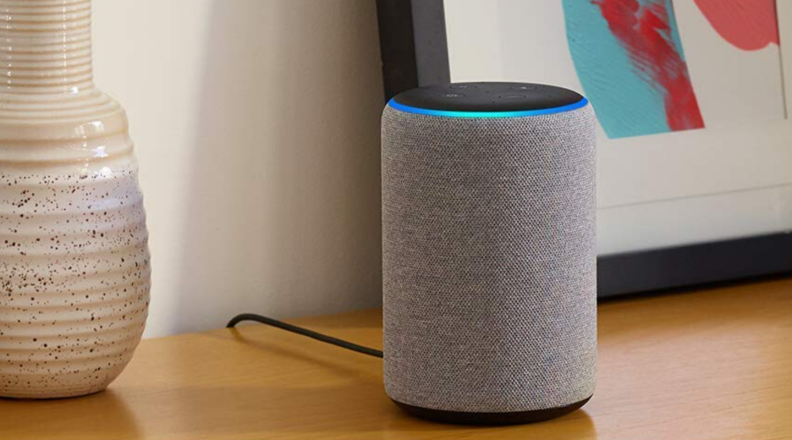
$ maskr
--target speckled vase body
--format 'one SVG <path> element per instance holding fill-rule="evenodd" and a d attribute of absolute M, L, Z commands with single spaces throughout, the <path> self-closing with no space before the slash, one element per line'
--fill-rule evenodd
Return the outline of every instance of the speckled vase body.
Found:
<path fill-rule="evenodd" d="M 91 0 L 0 0 L 0 208 L 0 396 L 15 398 L 57 398 L 84 395 L 104 390 L 121 372 L 133 354 L 143 332 L 149 301 L 150 274 L 145 217 L 125 112 L 117 102 L 93 87 L 91 44 Z"/>

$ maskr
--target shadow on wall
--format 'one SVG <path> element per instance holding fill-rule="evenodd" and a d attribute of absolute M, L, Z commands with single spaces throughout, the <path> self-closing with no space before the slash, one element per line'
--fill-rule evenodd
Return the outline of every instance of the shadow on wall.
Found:
<path fill-rule="evenodd" d="M 188 214 L 182 231 L 185 236 L 179 312 L 172 329 L 180 332 L 221 326 L 234 314 L 245 311 L 284 317 L 327 313 L 379 305 L 381 300 L 379 141 L 379 122 L 383 99 L 375 4 L 368 0 L 273 0 L 215 1 L 212 12 L 206 62 L 190 180 Z"/>

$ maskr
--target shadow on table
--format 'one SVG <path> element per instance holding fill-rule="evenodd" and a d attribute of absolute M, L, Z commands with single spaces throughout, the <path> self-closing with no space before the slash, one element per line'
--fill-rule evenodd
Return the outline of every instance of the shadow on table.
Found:
<path fill-rule="evenodd" d="M 231 336 L 234 340 L 245 345 L 262 351 L 274 358 L 292 360 L 310 364 L 315 367 L 324 369 L 338 376 L 343 376 L 357 380 L 375 380 L 381 384 L 381 373 L 375 376 L 369 373 L 370 366 L 365 363 L 377 363 L 377 372 L 381 371 L 381 359 L 357 353 L 351 353 L 358 362 L 354 364 L 339 361 L 350 353 L 339 347 L 312 340 L 298 335 L 294 335 L 297 343 L 307 342 L 319 344 L 316 349 L 341 350 L 335 353 L 340 356 L 329 357 L 325 354 L 314 353 L 307 355 L 296 350 L 286 349 L 276 341 L 269 342 L 246 338 L 236 330 L 230 330 Z M 224 337 L 211 334 L 204 334 L 209 337 Z"/>
<path fill-rule="evenodd" d="M 746 301 L 747 296 L 752 298 L 760 285 L 763 293 L 769 297 L 786 295 L 788 288 L 784 278 L 764 280 L 761 284 L 753 283 L 730 283 L 708 288 L 680 289 L 657 293 L 641 294 L 601 301 L 599 305 L 599 335 L 601 343 L 628 337 L 643 337 L 669 343 L 683 339 L 699 341 L 705 338 L 720 338 L 728 335 L 725 330 L 743 333 L 769 328 L 776 322 L 783 324 L 788 316 L 783 308 L 774 310 L 772 302 L 758 300 Z"/>
<path fill-rule="evenodd" d="M 136 438 L 140 437 L 138 421 L 124 398 L 110 389 L 96 394 L 77 398 L 49 400 L 22 400 L 0 399 L 0 438 L 17 440 L 32 439 L 38 440 L 55 439 L 61 440 L 95 438 L 113 439 Z"/>
<path fill-rule="evenodd" d="M 293 376 L 280 365 L 261 365 L 262 378 L 258 384 L 248 384 L 233 377 L 209 380 L 206 387 L 192 386 L 175 389 L 166 389 L 156 393 L 159 397 L 158 407 L 169 408 L 174 417 L 169 420 L 170 438 L 189 438 L 201 435 L 222 438 L 298 438 L 302 439 L 335 437 L 348 438 L 371 438 L 385 432 L 392 434 L 405 433 L 410 438 L 419 438 L 441 432 L 453 436 L 473 436 L 477 438 L 499 438 L 511 432 L 546 439 L 556 438 L 562 431 L 564 438 L 585 439 L 596 438 L 596 430 L 592 419 L 582 410 L 558 419 L 528 426 L 480 427 L 439 424 L 409 417 L 391 402 L 383 389 L 380 359 L 341 351 L 337 356 L 328 356 L 323 345 L 317 347 L 316 352 L 284 347 L 281 341 L 263 341 L 246 338 L 233 330 L 231 337 L 248 347 L 264 351 L 267 359 L 288 359 L 291 365 L 306 364 L 322 372 L 321 377 L 314 377 L 307 383 L 295 383 Z M 130 405 L 153 413 L 138 415 L 145 419 L 161 417 L 156 409 L 139 402 Z M 248 355 L 252 368 L 262 359 Z M 207 337 L 228 337 L 206 333 Z"/>
<path fill-rule="evenodd" d="M 412 418 L 400 411 L 386 396 L 381 383 L 374 381 L 349 380 L 344 386 L 295 385 L 248 387 L 239 384 L 223 386 L 190 387 L 177 390 L 162 390 L 155 405 L 146 406 L 143 402 L 131 402 L 146 412 L 143 417 L 161 420 L 157 424 L 147 426 L 146 432 L 156 438 L 184 439 L 191 438 L 297 438 L 301 439 L 324 438 L 371 438 L 402 433 L 408 438 L 434 437 L 433 433 L 441 433 L 449 437 L 501 438 L 510 434 L 528 438 L 551 439 L 555 438 L 586 439 L 596 438 L 596 430 L 592 419 L 582 410 L 558 419 L 531 425 L 496 427 L 483 427 L 447 425 Z M 164 409 L 175 416 L 164 420 L 158 412 Z"/>

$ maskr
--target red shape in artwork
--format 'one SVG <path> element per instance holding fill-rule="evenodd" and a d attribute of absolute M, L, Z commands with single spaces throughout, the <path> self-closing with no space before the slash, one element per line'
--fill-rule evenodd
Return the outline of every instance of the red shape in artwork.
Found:
<path fill-rule="evenodd" d="M 780 44 L 775 0 L 693 0 L 718 34 L 726 41 L 738 48 L 748 51 L 761 49 L 771 43 Z"/>
<path fill-rule="evenodd" d="M 591 0 L 599 6 L 610 30 L 628 52 L 632 66 L 646 76 L 650 83 L 663 94 L 667 123 L 672 131 L 700 128 L 704 128 L 704 123 L 683 57 L 672 42 L 672 32 L 667 4 L 664 0 L 657 0 L 641 3 L 636 0 Z"/>

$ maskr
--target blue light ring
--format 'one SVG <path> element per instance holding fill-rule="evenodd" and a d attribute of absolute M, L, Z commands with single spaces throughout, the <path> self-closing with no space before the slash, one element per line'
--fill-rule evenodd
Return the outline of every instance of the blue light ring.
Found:
<path fill-rule="evenodd" d="M 568 105 L 544 109 L 509 111 L 460 111 L 427 109 L 409 106 L 397 102 L 392 98 L 388 104 L 391 108 L 409 113 L 434 116 L 461 118 L 493 118 L 516 117 L 522 117 L 546 115 L 572 111 L 583 107 L 588 104 L 588 100 L 584 97 L 579 101 Z"/>

